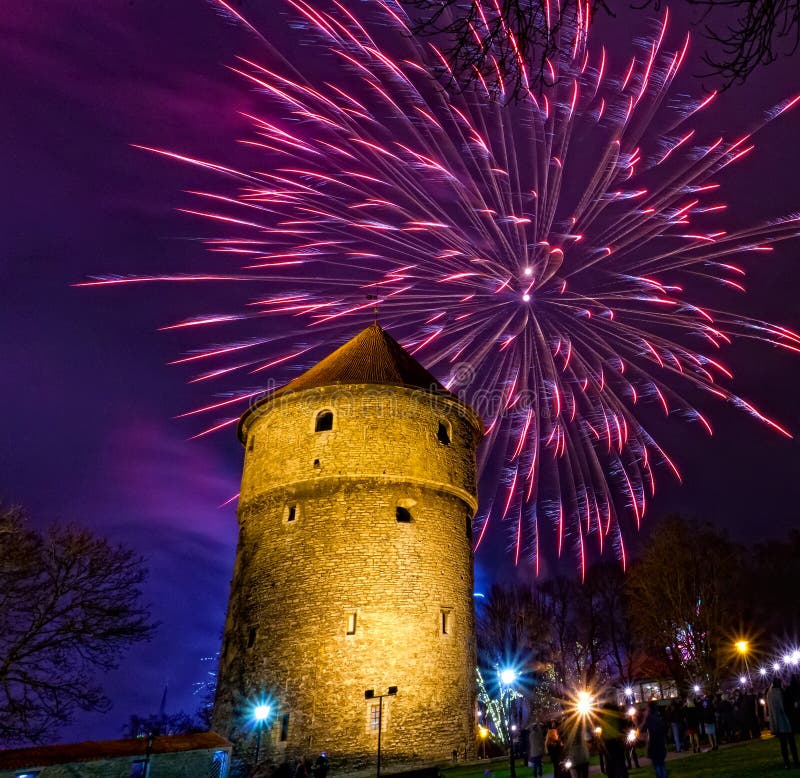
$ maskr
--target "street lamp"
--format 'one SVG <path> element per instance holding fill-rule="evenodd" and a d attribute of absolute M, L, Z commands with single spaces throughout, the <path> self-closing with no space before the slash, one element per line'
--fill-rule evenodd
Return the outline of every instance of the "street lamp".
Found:
<path fill-rule="evenodd" d="M 257 705 L 253 708 L 252 715 L 257 732 L 256 746 L 255 763 L 256 767 L 259 763 L 261 747 L 261 739 L 264 726 L 270 716 L 271 710 L 270 706 L 262 703 Z"/>
<path fill-rule="evenodd" d="M 366 700 L 374 699 L 378 699 L 378 729 L 377 752 L 377 770 L 376 777 L 380 778 L 381 774 L 381 742 L 382 720 L 382 701 L 384 697 L 397 695 L 398 686 L 389 686 L 386 694 L 375 694 L 373 689 L 366 690 L 364 694 Z"/>
<path fill-rule="evenodd" d="M 508 667 L 499 671 L 498 675 L 500 683 L 500 700 L 502 705 L 505 690 L 506 704 L 506 722 L 509 745 L 509 774 L 510 778 L 516 778 L 516 767 L 515 762 L 513 737 L 511 725 L 511 697 L 512 687 L 517 679 L 517 673 L 514 668 Z"/>
<path fill-rule="evenodd" d="M 479 735 L 482 741 L 483 758 L 486 759 L 486 740 L 489 734 L 489 729 L 481 725 L 479 727 Z"/>

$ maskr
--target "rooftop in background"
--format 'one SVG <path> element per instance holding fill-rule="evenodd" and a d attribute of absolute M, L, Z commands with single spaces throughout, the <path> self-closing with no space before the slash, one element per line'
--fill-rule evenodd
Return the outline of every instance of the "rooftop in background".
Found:
<path fill-rule="evenodd" d="M 360 385 L 365 384 L 401 386 L 444 394 L 450 394 L 433 375 L 418 362 L 390 335 L 375 322 L 302 374 L 257 402 L 245 412 L 239 424 L 239 436 L 241 440 L 244 421 L 260 404 L 287 393 L 335 385 Z"/>
<path fill-rule="evenodd" d="M 145 757 L 147 750 L 147 738 L 135 738 L 100 741 L 87 741 L 79 743 L 21 748 L 0 751 L 0 769 L 5 770 L 21 769 L 33 766 L 42 767 L 61 764 L 140 756 Z M 231 742 L 213 732 L 198 733 L 155 737 L 150 750 L 151 754 L 175 753 L 198 750 L 231 748 Z"/>

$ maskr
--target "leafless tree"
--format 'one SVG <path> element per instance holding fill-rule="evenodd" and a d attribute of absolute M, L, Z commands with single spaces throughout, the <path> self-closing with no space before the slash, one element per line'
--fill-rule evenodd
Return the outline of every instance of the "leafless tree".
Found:
<path fill-rule="evenodd" d="M 29 528 L 22 510 L 0 506 L 0 741 L 7 743 L 40 742 L 72 720 L 75 711 L 106 711 L 111 705 L 97 681 L 96 674 L 117 667 L 122 653 L 133 644 L 151 638 L 155 627 L 149 621 L 148 609 L 141 604 L 141 586 L 147 575 L 141 558 L 130 550 L 94 536 L 91 532 L 72 526 L 53 527 L 43 534 Z"/>
<path fill-rule="evenodd" d="M 443 57 L 442 77 L 457 89 L 479 84 L 496 97 L 513 98 L 530 89 L 538 94 L 551 86 L 554 79 L 547 63 L 561 50 L 575 45 L 575 0 L 497 0 L 493 3 L 474 0 L 402 0 L 413 21 L 412 32 L 437 48 Z M 709 45 L 703 57 L 709 71 L 703 75 L 716 78 L 723 89 L 745 81 L 759 66 L 771 63 L 782 53 L 793 54 L 800 44 L 800 0 L 684 0 L 687 5 L 703 9 L 704 32 Z M 612 0 L 592 0 L 590 20 L 602 11 L 613 16 L 620 6 Z M 634 9 L 660 9 L 663 0 L 645 0 L 631 4 Z"/>

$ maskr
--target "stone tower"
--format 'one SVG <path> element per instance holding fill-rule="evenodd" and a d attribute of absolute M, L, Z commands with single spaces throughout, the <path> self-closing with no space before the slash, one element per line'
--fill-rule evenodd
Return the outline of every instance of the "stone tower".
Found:
<path fill-rule="evenodd" d="M 254 740 L 251 715 L 254 701 L 267 699 L 271 712 L 261 736 L 261 755 L 276 760 L 326 752 L 335 765 L 352 768 L 376 760 L 378 699 L 365 699 L 366 689 L 381 695 L 394 685 L 398 693 L 383 700 L 382 753 L 385 761 L 399 763 L 450 759 L 453 751 L 474 753 L 474 643 L 472 519 L 476 509 L 475 452 L 483 430 L 478 415 L 449 392 L 375 323 L 305 373 L 258 402 L 240 419 L 239 436 L 246 448 L 238 514 L 240 533 L 221 657 L 214 729 L 246 745 Z"/>

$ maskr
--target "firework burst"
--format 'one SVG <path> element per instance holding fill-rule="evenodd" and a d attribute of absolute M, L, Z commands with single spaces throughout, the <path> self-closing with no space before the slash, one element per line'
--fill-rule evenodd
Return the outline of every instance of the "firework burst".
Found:
<path fill-rule="evenodd" d="M 718 225 L 725 208 L 718 179 L 725 169 L 753 151 L 752 133 L 797 103 L 800 96 L 775 107 L 750 133 L 734 138 L 704 138 L 691 122 L 716 99 L 672 97 L 670 90 L 687 52 L 689 36 L 667 49 L 668 14 L 625 62 L 612 63 L 604 50 L 588 46 L 588 5 L 579 1 L 559 23 L 561 55 L 546 63 L 551 89 L 505 102 L 501 72 L 491 87 L 477 79 L 475 89 L 451 90 L 452 73 L 435 45 L 413 40 L 403 6 L 395 0 L 378 0 L 361 16 L 339 1 L 289 0 L 297 33 L 324 64 L 301 74 L 264 39 L 264 61 L 240 59 L 233 70 L 261 95 L 262 108 L 250 116 L 253 165 L 241 170 L 159 149 L 148 150 L 206 169 L 225 183 L 214 191 L 193 191 L 197 204 L 186 211 L 217 223 L 222 235 L 208 244 L 226 268 L 218 274 L 97 278 L 86 286 L 157 281 L 240 284 L 243 308 L 177 322 L 167 329 L 246 325 L 254 336 L 188 354 L 174 362 L 202 369 L 193 379 L 223 386 L 219 399 L 184 415 L 214 415 L 198 436 L 229 427 L 262 387 L 232 390 L 257 376 L 272 375 L 359 331 L 379 307 L 381 321 L 422 362 L 483 415 L 488 430 L 481 453 L 483 498 L 477 545 L 495 523 L 508 526 L 515 562 L 527 554 L 538 565 L 543 531 L 552 524 L 559 554 L 570 546 L 585 569 L 588 542 L 611 546 L 625 563 L 624 525 L 639 525 L 655 490 L 656 468 L 680 477 L 677 465 L 642 423 L 648 407 L 695 422 L 711 435 L 711 422 L 685 396 L 702 393 L 732 403 L 784 436 L 790 432 L 729 389 L 733 375 L 719 355 L 734 337 L 755 339 L 797 353 L 800 336 L 786 328 L 717 309 L 710 303 L 724 290 L 744 292 L 744 257 L 770 251 L 775 243 L 797 235 L 800 223 L 795 215 L 733 232 Z M 257 33 L 224 2 L 220 8 Z"/>

